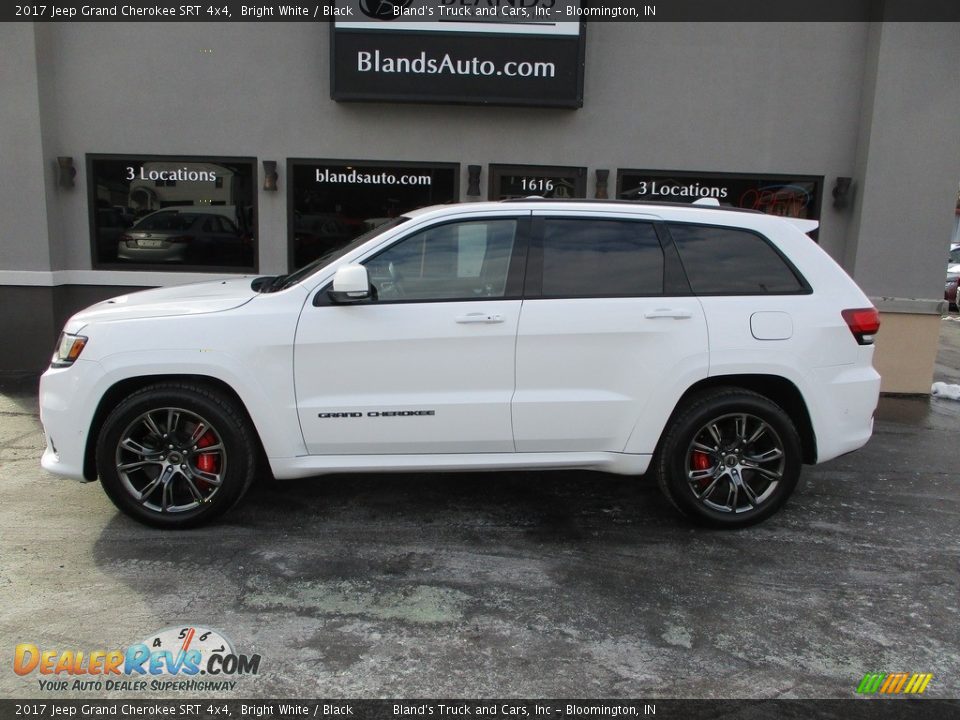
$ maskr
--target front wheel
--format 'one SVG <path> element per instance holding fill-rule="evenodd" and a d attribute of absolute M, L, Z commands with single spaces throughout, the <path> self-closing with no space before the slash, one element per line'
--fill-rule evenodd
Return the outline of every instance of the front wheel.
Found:
<path fill-rule="evenodd" d="M 207 386 L 186 382 L 157 384 L 139 390 L 125 399 L 110 413 L 101 430 L 97 445 L 97 469 L 105 492 L 119 509 L 140 522 L 159 527 L 180 528 L 195 526 L 210 521 L 233 506 L 244 494 L 252 481 L 256 466 L 256 440 L 245 413 L 232 398 Z"/>
<path fill-rule="evenodd" d="M 702 524 L 729 528 L 744 527 L 764 520 L 782 507 L 797 486 L 801 464 L 801 448 L 796 428 L 783 409 L 765 397 L 749 391 L 729 388 L 715 390 L 693 398 L 675 413 L 654 459 L 654 467 L 661 489 L 679 510 Z"/>

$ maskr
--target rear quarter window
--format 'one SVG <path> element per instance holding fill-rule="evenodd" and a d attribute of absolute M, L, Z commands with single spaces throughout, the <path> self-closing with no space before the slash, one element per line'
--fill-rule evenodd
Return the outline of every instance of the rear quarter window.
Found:
<path fill-rule="evenodd" d="M 762 236 L 753 232 L 735 228 L 682 224 L 669 224 L 669 232 L 676 246 L 693 291 L 696 295 L 741 295 L 796 294 L 809 292 L 808 287 L 782 255 Z"/>

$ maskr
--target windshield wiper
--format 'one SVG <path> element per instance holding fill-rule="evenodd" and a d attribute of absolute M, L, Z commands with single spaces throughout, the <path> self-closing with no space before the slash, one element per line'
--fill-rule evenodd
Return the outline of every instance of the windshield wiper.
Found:
<path fill-rule="evenodd" d="M 284 278 L 287 276 L 282 275 L 278 276 L 263 276 L 255 278 L 251 283 L 251 289 L 259 293 L 268 293 L 273 291 L 275 286 L 279 280 Z"/>
<path fill-rule="evenodd" d="M 287 282 L 293 274 L 292 273 L 285 275 L 279 275 L 274 278 L 267 288 L 266 292 L 274 292 L 285 289 Z"/>

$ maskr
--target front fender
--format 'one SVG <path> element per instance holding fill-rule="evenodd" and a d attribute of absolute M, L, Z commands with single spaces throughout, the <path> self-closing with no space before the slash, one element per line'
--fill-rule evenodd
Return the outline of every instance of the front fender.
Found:
<path fill-rule="evenodd" d="M 305 448 L 297 414 L 292 379 L 292 348 L 287 348 L 285 352 L 268 364 L 271 369 L 265 373 L 263 367 L 230 353 L 211 349 L 134 351 L 113 354 L 99 360 L 103 373 L 93 393 L 94 397 L 102 397 L 118 383 L 137 378 L 168 378 L 172 376 L 195 376 L 211 378 L 225 384 L 234 391 L 246 409 L 259 436 L 268 457 L 293 457 L 305 454 Z"/>

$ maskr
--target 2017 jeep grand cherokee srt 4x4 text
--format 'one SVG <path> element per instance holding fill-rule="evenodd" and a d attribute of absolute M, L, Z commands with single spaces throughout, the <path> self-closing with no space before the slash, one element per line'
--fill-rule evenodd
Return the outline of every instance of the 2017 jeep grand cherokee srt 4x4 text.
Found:
<path fill-rule="evenodd" d="M 40 400 L 47 445 L 41 464 L 53 473 L 100 483 L 119 509 L 140 521 L 169 528 L 196 525 L 216 517 L 237 503 L 265 462 L 278 479 L 350 472 L 579 468 L 656 477 L 669 499 L 686 515 L 716 526 L 742 526 L 764 519 L 782 507 L 796 485 L 802 463 L 819 463 L 864 446 L 871 434 L 880 381 L 871 363 L 879 316 L 861 290 L 806 233 L 817 223 L 713 207 L 529 199 L 425 208 L 384 223 L 356 241 L 286 276 L 226 280 L 133 293 L 96 304 L 69 319 L 41 385 Z"/>

